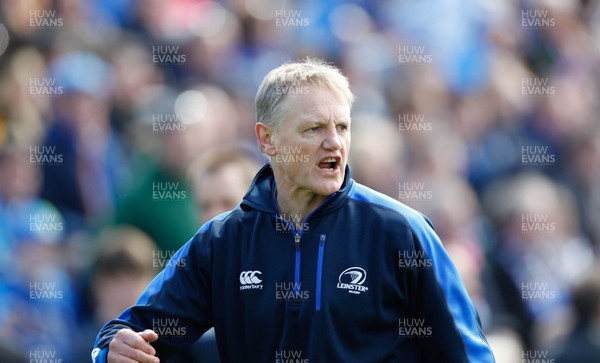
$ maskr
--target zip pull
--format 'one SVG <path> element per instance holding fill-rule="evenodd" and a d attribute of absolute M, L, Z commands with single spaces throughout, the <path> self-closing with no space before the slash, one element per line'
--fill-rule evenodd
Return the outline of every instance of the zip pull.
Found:
<path fill-rule="evenodd" d="M 301 234 L 297 233 L 295 235 L 295 240 L 294 242 L 296 250 L 299 250 L 300 246 L 300 235 Z"/>
<path fill-rule="evenodd" d="M 324 244 L 326 239 L 326 235 L 325 234 L 321 234 L 320 237 L 320 239 L 319 244 L 322 245 Z"/>

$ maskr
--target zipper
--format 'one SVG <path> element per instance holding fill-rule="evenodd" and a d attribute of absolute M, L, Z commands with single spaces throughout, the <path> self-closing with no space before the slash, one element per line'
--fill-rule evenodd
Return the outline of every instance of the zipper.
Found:
<path fill-rule="evenodd" d="M 290 228 L 294 235 L 295 261 L 294 274 L 294 293 L 298 295 L 301 293 L 300 288 L 300 271 L 301 259 L 300 244 L 303 231 L 308 222 L 309 218 L 338 193 L 337 192 L 332 194 L 320 205 L 310 213 L 308 215 L 301 225 L 299 232 L 293 223 L 286 221 L 279 217 L 279 211 L 275 216 L 288 224 Z M 272 200 L 274 205 L 277 206 L 274 193 L 272 193 Z M 323 245 L 325 241 L 325 235 L 321 235 L 321 238 Z M 272 186 L 273 190 L 275 184 L 273 180 Z M 318 253 L 322 254 L 322 250 Z M 320 299 L 320 291 L 318 294 Z"/>
<path fill-rule="evenodd" d="M 320 237 L 318 249 L 317 271 L 316 278 L 316 290 L 315 307 L 315 311 L 321 311 L 321 301 L 322 279 L 323 261 L 324 249 L 326 238 L 326 234 L 321 234 Z"/>
<path fill-rule="evenodd" d="M 301 234 L 297 232 L 296 231 L 294 239 L 295 251 L 295 261 L 294 284 L 294 294 L 299 297 L 300 291 L 300 264 L 301 260 L 300 245 Z"/>

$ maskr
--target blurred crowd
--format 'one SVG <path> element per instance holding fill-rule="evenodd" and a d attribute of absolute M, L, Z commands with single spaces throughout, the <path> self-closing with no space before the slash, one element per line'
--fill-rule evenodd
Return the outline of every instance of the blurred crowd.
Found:
<path fill-rule="evenodd" d="M 237 204 L 258 168 L 266 162 L 256 148 L 254 98 L 259 82 L 269 70 L 285 62 L 316 55 L 338 65 L 348 77 L 357 99 L 352 112 L 351 174 L 358 181 L 402 201 L 429 216 L 464 279 L 498 362 L 600 362 L 600 5 L 598 0 L 385 0 L 381 1 L 191 0 L 8 0 L 0 2 L 0 362 L 19 362 L 46 358 L 65 363 L 88 361 L 95 335 L 103 324 L 131 304 L 150 281 L 205 221 Z M 193 351 L 180 361 L 203 362 Z"/>

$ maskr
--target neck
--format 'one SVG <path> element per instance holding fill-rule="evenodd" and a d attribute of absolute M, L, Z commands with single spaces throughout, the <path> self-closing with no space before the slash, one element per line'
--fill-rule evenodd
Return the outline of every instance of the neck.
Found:
<path fill-rule="evenodd" d="M 272 168 L 276 183 L 275 196 L 275 200 L 281 217 L 288 222 L 293 222 L 298 229 L 303 227 L 302 225 L 310 214 L 326 201 L 329 196 L 315 193 L 313 191 L 300 187 L 285 174 L 276 168 Z"/>
<path fill-rule="evenodd" d="M 304 192 L 288 193 L 277 186 L 276 195 L 276 201 L 280 212 L 285 219 L 291 219 L 296 222 L 300 222 L 300 224 L 306 220 L 307 216 L 317 208 L 325 201 L 327 197 L 308 192 Z"/>

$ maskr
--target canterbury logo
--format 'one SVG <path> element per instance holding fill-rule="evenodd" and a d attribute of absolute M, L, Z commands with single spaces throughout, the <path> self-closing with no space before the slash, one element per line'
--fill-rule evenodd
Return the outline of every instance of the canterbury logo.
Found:
<path fill-rule="evenodd" d="M 263 274 L 259 271 L 242 271 L 240 275 L 240 281 L 242 285 L 251 284 L 258 284 L 262 282 L 262 280 L 255 275 L 259 275 Z"/>
<path fill-rule="evenodd" d="M 239 278 L 241 285 L 239 290 L 252 289 L 262 289 L 263 286 L 261 285 L 262 281 L 257 275 L 262 275 L 262 272 L 258 271 L 241 271 Z"/>
<path fill-rule="evenodd" d="M 359 294 L 362 292 L 368 291 L 368 287 L 364 286 L 363 285 L 366 280 L 367 275 L 366 271 L 362 268 L 358 267 L 350 267 L 342 272 L 339 276 L 338 281 L 339 281 L 336 287 L 342 289 L 346 289 L 350 293 L 355 294 Z"/>

